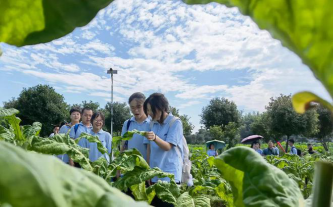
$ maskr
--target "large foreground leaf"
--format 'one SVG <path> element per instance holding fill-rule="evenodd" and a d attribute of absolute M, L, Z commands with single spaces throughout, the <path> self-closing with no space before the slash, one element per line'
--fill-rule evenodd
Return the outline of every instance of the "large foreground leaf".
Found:
<path fill-rule="evenodd" d="M 0 203 L 7 203 L 13 206 L 20 207 L 65 207 L 78 206 L 82 207 L 105 206 L 148 206 L 147 204 L 134 202 L 131 198 L 122 193 L 118 190 L 109 186 L 104 180 L 90 172 L 71 167 L 64 164 L 56 158 L 52 156 L 43 155 L 31 152 L 27 152 L 11 144 L 0 141 L 0 164 L 1 168 L 0 185 Z"/>
<path fill-rule="evenodd" d="M 35 44 L 48 42 L 66 35 L 71 32 L 77 27 L 83 26 L 89 23 L 95 16 L 99 10 L 107 6 L 113 0 L 96 0 L 92 1 L 82 0 L 15 0 L 16 1 L 8 0 L 0 0 L 0 42 L 5 42 L 9 44 L 19 46 Z"/>
<path fill-rule="evenodd" d="M 217 158 L 215 160 L 215 164 L 220 171 L 223 177 L 231 184 L 233 193 L 235 206 L 274 206 L 295 207 L 304 205 L 304 200 L 297 184 L 292 180 L 281 170 L 267 163 L 258 153 L 251 149 L 246 147 L 236 147 L 226 151 Z"/>
<path fill-rule="evenodd" d="M 284 46 L 288 48 L 298 55 L 306 65 L 308 65 L 315 75 L 322 83 L 333 98 L 333 0 L 327 0 L 308 1 L 302 0 L 276 0 L 272 1 L 254 0 L 183 0 L 189 4 L 203 4 L 213 2 L 224 4 L 229 7 L 238 7 L 241 13 L 245 15 L 250 16 L 259 27 L 259 28 L 268 30 L 274 38 L 280 40 Z"/>

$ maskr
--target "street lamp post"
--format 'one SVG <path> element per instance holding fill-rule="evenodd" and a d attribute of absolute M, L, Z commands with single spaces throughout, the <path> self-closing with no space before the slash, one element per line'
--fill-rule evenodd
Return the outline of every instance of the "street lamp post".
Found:
<path fill-rule="evenodd" d="M 113 70 L 111 67 L 107 72 L 107 74 L 110 74 L 111 76 L 111 110 L 110 108 L 111 112 L 110 110 L 111 116 L 111 135 L 113 138 L 113 75 L 116 74 L 117 74 L 117 70 Z"/>

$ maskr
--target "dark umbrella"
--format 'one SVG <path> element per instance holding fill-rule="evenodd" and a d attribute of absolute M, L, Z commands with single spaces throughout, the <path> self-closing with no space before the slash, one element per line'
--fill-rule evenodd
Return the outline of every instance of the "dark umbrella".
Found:
<path fill-rule="evenodd" d="M 210 145 L 213 144 L 215 148 L 215 150 L 219 149 L 223 149 L 225 147 L 225 143 L 224 141 L 216 140 L 213 140 L 206 142 L 207 149 L 208 147 L 210 150 Z"/>
<path fill-rule="evenodd" d="M 247 137 L 243 139 L 242 139 L 241 143 L 246 144 L 250 144 L 255 141 L 257 141 L 261 139 L 262 139 L 264 138 L 260 135 L 252 135 Z"/>

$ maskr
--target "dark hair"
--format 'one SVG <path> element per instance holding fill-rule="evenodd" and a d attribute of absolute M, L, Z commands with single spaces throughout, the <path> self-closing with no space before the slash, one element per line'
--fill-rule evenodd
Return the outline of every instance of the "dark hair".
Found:
<path fill-rule="evenodd" d="M 290 142 L 294 144 L 295 143 L 294 138 L 293 140 L 292 138 L 287 141 Z"/>
<path fill-rule="evenodd" d="M 81 113 L 83 114 L 85 110 L 89 110 L 94 111 L 92 109 L 88 107 L 85 107 L 83 108 Z"/>
<path fill-rule="evenodd" d="M 144 105 L 144 111 L 146 115 L 147 116 L 148 116 L 147 109 L 147 104 L 150 104 L 153 115 L 155 117 L 157 113 L 157 109 L 158 110 L 162 112 L 169 112 L 169 104 L 167 99 L 163 94 L 159 93 L 153 93 L 145 100 Z M 163 123 L 163 113 L 162 113 L 160 118 L 159 123 Z"/>
<path fill-rule="evenodd" d="M 73 112 L 77 112 L 81 114 L 80 109 L 76 108 L 72 108 L 70 111 L 70 116 Z"/>
<path fill-rule="evenodd" d="M 252 149 L 254 144 L 259 144 L 259 148 L 261 145 L 259 141 L 255 141 L 251 143 L 251 147 Z"/>
<path fill-rule="evenodd" d="M 210 150 L 212 145 L 213 146 L 215 145 L 211 143 L 210 146 Z"/>
<path fill-rule="evenodd" d="M 130 101 L 131 103 L 133 99 L 143 99 L 144 102 L 146 98 L 144 94 L 140 92 L 135 92 L 137 93 L 133 93 L 129 98 L 128 102 L 130 105 Z"/>
<path fill-rule="evenodd" d="M 101 112 L 96 112 L 92 115 L 91 122 L 93 125 L 94 120 L 99 117 L 101 117 L 101 118 L 103 122 L 103 126 L 105 122 L 105 117 L 103 113 Z"/>
<path fill-rule="evenodd" d="M 67 122 L 65 120 L 61 122 L 59 126 L 61 129 L 62 126 L 67 124 Z"/>

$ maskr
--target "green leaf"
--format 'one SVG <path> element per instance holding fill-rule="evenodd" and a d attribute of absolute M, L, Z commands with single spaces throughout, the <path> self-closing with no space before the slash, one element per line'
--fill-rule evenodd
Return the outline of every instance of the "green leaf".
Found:
<path fill-rule="evenodd" d="M 147 189 L 147 194 L 152 195 L 150 194 L 155 194 L 159 199 L 163 201 L 171 204 L 176 205 L 176 199 L 179 197 L 180 193 L 176 184 L 174 183 L 170 183 L 159 181 L 159 182 L 151 186 Z"/>
<path fill-rule="evenodd" d="M 33 137 L 30 145 L 29 149 L 40 153 L 47 154 L 53 154 L 57 155 L 62 154 L 66 154 L 75 162 L 80 163 L 81 167 L 89 171 L 92 171 L 93 169 L 91 165 L 88 156 L 89 149 L 83 148 L 76 144 L 74 140 L 70 138 L 68 134 L 56 134 L 54 137 L 50 138 L 43 138 L 36 136 Z"/>
<path fill-rule="evenodd" d="M 333 98 L 333 0 L 308 1 L 300 0 L 289 1 L 283 0 L 278 0 L 273 3 L 272 1 L 248 0 L 183 0 L 189 4 L 204 4 L 214 2 L 224 4 L 229 7 L 238 7 L 241 13 L 245 15 L 250 16 L 260 29 L 268 30 L 274 38 L 280 40 L 284 46 L 290 49 L 301 58 L 304 64 L 308 65 L 313 72 L 316 78 L 320 80 L 328 92 Z"/>
<path fill-rule="evenodd" d="M 19 113 L 19 111 L 13 108 L 9 109 L 7 109 L 0 107 L 0 117 L 4 117 L 11 116 L 15 115 Z"/>
<path fill-rule="evenodd" d="M 38 136 L 41 130 L 42 126 L 42 124 L 38 122 L 34 122 L 32 126 L 29 125 L 23 126 L 23 135 L 27 140 L 30 137 L 34 136 Z"/>
<path fill-rule="evenodd" d="M 108 151 L 103 145 L 99 139 L 98 136 L 94 136 L 86 133 L 81 133 L 81 135 L 76 139 L 75 140 L 76 143 L 79 143 L 80 140 L 84 138 L 85 140 L 86 138 L 89 142 L 94 143 L 98 144 L 97 145 L 97 149 L 103 154 L 109 153 L 108 152 Z"/>
<path fill-rule="evenodd" d="M 132 138 L 134 134 L 139 134 L 143 136 L 145 136 L 146 132 L 147 131 L 140 131 L 135 129 L 131 131 L 126 131 L 128 132 L 124 133 L 122 137 L 123 137 L 122 140 L 128 140 Z"/>
<path fill-rule="evenodd" d="M 27 152 L 20 148 L 8 143 L 0 141 L 0 163 L 1 169 L 6 169 L 1 171 L 0 182 L 0 203 L 7 203 L 13 206 L 20 207 L 42 207 L 46 206 L 51 207 L 66 207 L 77 206 L 84 207 L 107 206 L 137 206 L 137 203 L 127 196 L 116 189 L 111 187 L 107 182 L 90 172 L 72 167 L 66 165 L 56 158 L 52 156 L 43 155 L 31 152 Z M 138 203 L 138 206 L 149 206 L 144 203 Z M 107 196 L 107 202 L 104 202 Z"/>
<path fill-rule="evenodd" d="M 15 143 L 14 142 L 15 135 L 14 132 L 11 128 L 9 129 L 5 128 L 5 127 L 0 125 L 0 140 L 4 140 L 11 143 Z"/>
<path fill-rule="evenodd" d="M 251 149 L 246 147 L 236 147 L 226 151 L 215 159 L 215 164 L 220 171 L 224 179 L 225 179 L 231 183 L 234 199 L 234 205 L 239 206 L 304 206 L 304 201 L 303 197 L 296 183 L 289 178 L 283 171 L 267 163 L 258 153 Z"/>
<path fill-rule="evenodd" d="M 149 169 L 145 168 L 141 168 L 136 166 L 133 170 L 126 173 L 125 173 L 123 177 L 119 179 L 114 183 L 113 182 L 113 186 L 123 191 L 125 191 L 130 187 L 133 185 L 141 183 L 151 179 L 156 176 L 160 178 L 167 177 L 168 177 L 172 180 L 170 181 L 175 183 L 173 174 L 167 173 L 162 171 L 158 168 L 153 168 Z"/>
<path fill-rule="evenodd" d="M 177 200 L 177 202 L 176 206 L 181 207 L 209 207 L 210 205 L 210 199 L 204 195 L 199 195 L 194 197 L 190 196 L 188 192 L 186 192 L 182 194 L 181 195 Z"/>
<path fill-rule="evenodd" d="M 48 42 L 66 35 L 73 31 L 77 27 L 82 27 L 89 23 L 95 16 L 99 10 L 107 6 L 113 0 L 98 0 L 94 1 L 74 0 L 60 0 L 56 1 L 50 0 L 19 0 L 15 1 L 5 0 L 1 2 L 0 13 L 0 42 L 5 42 L 9 44 L 19 46 L 35 44 Z"/>
<path fill-rule="evenodd" d="M 9 115 L 11 116 L 7 116 L 3 118 L 8 121 L 8 122 L 11 126 L 14 131 L 15 136 L 15 140 L 23 142 L 26 140 L 22 133 L 20 126 L 21 119 L 17 117 L 14 115 Z"/>
<path fill-rule="evenodd" d="M 214 157 L 210 156 L 211 157 L 207 158 L 207 162 L 208 162 L 210 167 L 212 167 L 214 164 Z"/>
<path fill-rule="evenodd" d="M 145 182 L 141 182 L 143 183 L 136 184 L 131 186 L 130 188 L 132 192 L 132 193 L 137 201 L 147 201 L 148 199 L 146 192 Z M 152 200 L 148 202 L 149 203 L 151 203 Z"/>
<path fill-rule="evenodd" d="M 101 197 L 101 198 L 96 205 L 96 207 L 114 207 L 123 206 L 128 207 L 126 206 L 141 207 L 148 207 L 149 205 L 145 202 L 136 202 L 132 200 L 128 199 L 119 199 L 117 194 L 112 194 L 108 193 Z"/>
<path fill-rule="evenodd" d="M 292 99 L 292 103 L 294 108 L 296 112 L 300 113 L 304 113 L 307 110 L 312 107 L 310 104 L 312 102 L 316 102 L 321 104 L 325 107 L 326 107 L 332 111 L 333 111 L 333 106 L 325 100 L 314 94 L 310 92 L 300 92 L 298 93 L 293 95 Z"/>

